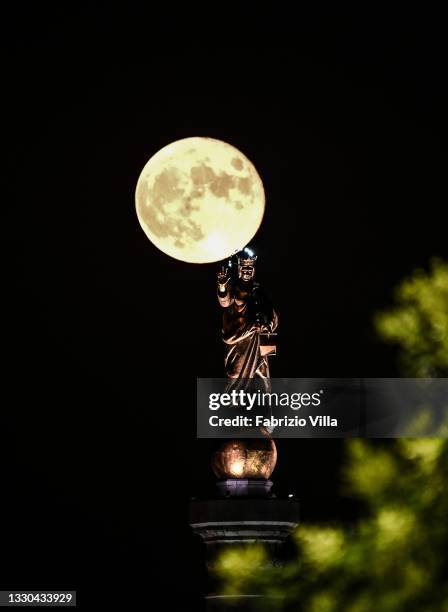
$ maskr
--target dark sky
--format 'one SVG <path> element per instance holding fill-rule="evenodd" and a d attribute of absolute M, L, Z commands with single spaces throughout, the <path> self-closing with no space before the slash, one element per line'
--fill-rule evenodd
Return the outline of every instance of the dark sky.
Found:
<path fill-rule="evenodd" d="M 202 587 L 201 550 L 188 527 L 188 498 L 209 493 L 214 487 L 208 460 L 210 444 L 195 438 L 195 377 L 222 375 L 222 350 L 215 293 L 216 265 L 184 265 L 157 251 L 142 233 L 135 214 L 134 188 L 143 165 L 160 147 L 182 137 L 205 135 L 228 141 L 250 157 L 263 179 L 267 196 L 266 216 L 254 242 L 259 254 L 258 277 L 275 302 L 280 317 L 281 349 L 271 366 L 273 376 L 397 376 L 394 351 L 378 343 L 372 328 L 372 313 L 391 303 L 393 285 L 433 255 L 446 255 L 446 98 L 442 96 L 447 66 L 439 15 L 301 11 L 297 16 L 246 11 L 189 20 L 175 10 L 155 17 L 150 9 L 111 9 L 105 2 L 72 13 L 62 5 L 57 11 L 23 6 L 4 20 L 2 41 L 3 129 L 7 162 L 4 237 L 7 252 L 4 299 L 9 307 L 6 319 L 6 399 L 2 411 L 2 567 L 0 589 L 75 589 L 84 608 L 114 599 L 103 590 L 116 588 L 118 601 L 142 605 L 146 591 L 175 592 L 174 610 L 198 609 L 195 597 Z M 342 447 L 338 440 L 281 440 L 274 479 L 279 494 L 295 491 L 301 499 L 307 519 L 354 518 L 356 505 L 337 496 Z"/>

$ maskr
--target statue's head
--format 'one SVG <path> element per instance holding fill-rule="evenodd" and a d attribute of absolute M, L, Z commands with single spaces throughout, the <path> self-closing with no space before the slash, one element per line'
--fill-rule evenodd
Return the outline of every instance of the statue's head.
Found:
<path fill-rule="evenodd" d="M 246 247 L 241 251 L 237 254 L 238 266 L 238 275 L 241 280 L 245 282 L 249 282 L 254 278 L 255 272 L 255 267 L 257 256 L 251 248 Z"/>

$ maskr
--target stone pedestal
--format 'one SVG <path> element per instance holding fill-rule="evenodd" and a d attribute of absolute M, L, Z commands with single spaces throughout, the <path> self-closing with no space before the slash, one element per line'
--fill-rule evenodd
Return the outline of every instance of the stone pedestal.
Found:
<path fill-rule="evenodd" d="M 250 543 L 263 543 L 270 553 L 271 562 L 275 564 L 281 563 L 281 547 L 287 537 L 299 523 L 299 503 L 293 499 L 279 499 L 271 494 L 272 481 L 262 480 L 247 480 L 229 479 L 217 483 L 219 498 L 206 500 L 195 500 L 190 502 L 190 524 L 194 532 L 201 537 L 206 546 L 206 564 L 211 571 L 215 558 L 225 549 Z M 207 597 L 207 610 L 227 610 L 231 604 L 239 610 L 252 610 L 258 594 L 248 594 L 241 597 L 231 599 L 211 593 Z"/>

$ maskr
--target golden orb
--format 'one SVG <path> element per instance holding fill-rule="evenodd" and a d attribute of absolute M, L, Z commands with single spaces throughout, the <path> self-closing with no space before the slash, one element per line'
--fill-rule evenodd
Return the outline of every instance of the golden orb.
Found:
<path fill-rule="evenodd" d="M 218 478 L 223 479 L 269 479 L 276 465 L 277 455 L 276 445 L 272 439 L 260 438 L 262 439 L 245 439 L 229 440 L 222 445 L 220 449 L 213 454 L 211 463 L 213 471 Z"/>

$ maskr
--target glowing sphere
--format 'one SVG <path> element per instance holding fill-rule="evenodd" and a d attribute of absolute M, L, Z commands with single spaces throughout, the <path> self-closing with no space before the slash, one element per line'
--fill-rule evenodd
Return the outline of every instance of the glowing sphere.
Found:
<path fill-rule="evenodd" d="M 177 259 L 192 263 L 208 263 L 222 260 L 241 249 L 253 238 L 261 223 L 265 206 L 265 196 L 262 182 L 254 166 L 238 149 L 220 140 L 200 137 L 192 137 L 173 142 L 157 152 L 145 165 L 138 180 L 136 190 L 136 210 L 139 221 L 147 237 L 161 251 Z"/>
<path fill-rule="evenodd" d="M 221 479 L 233 478 L 240 479 L 260 478 L 268 479 L 272 473 L 275 467 L 277 459 L 277 452 L 275 442 L 271 439 L 262 438 L 248 440 L 238 439 L 225 442 L 218 451 L 213 454 L 211 466 L 216 476 Z"/>

